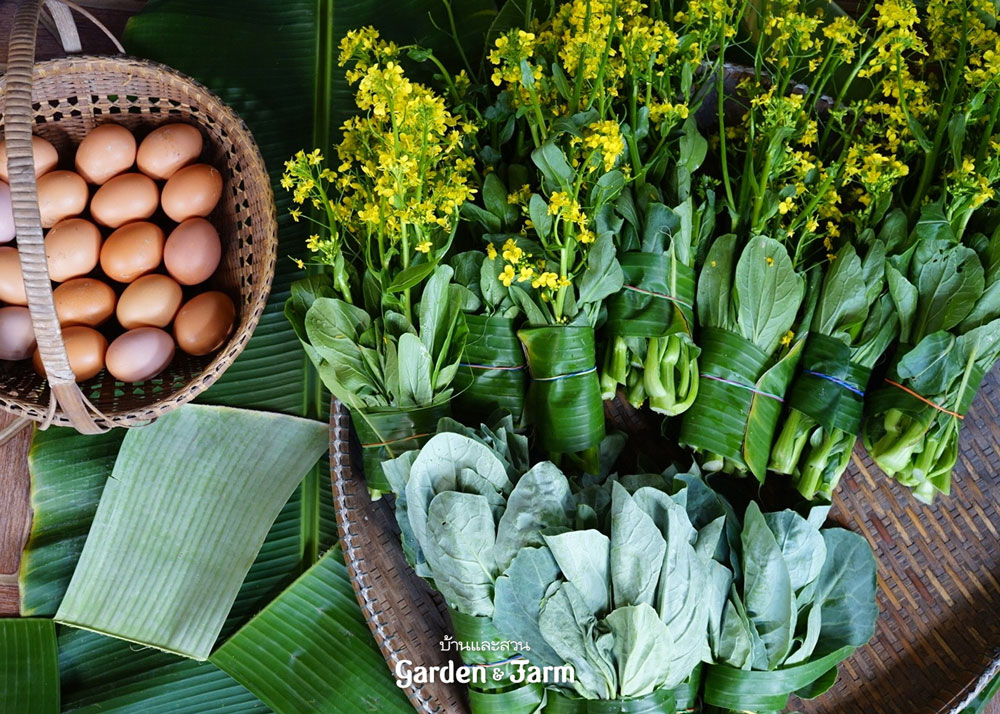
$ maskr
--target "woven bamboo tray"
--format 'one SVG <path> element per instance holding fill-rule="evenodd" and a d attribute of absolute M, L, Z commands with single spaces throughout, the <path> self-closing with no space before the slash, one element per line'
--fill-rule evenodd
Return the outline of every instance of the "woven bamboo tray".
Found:
<path fill-rule="evenodd" d="M 792 700 L 792 708 L 810 714 L 957 714 L 997 666 L 997 649 L 1000 644 L 1000 517 L 996 506 L 1000 488 L 1000 372 L 990 373 L 965 420 L 951 497 L 940 497 L 933 507 L 922 506 L 894 481 L 884 476 L 859 447 L 837 493 L 830 519 L 867 537 L 878 560 L 879 618 L 874 639 L 843 664 L 837 685 L 819 699 L 806 702 Z M 389 497 L 371 503 L 360 467 L 360 451 L 346 409 L 336 401 L 331 408 L 331 472 L 338 525 L 349 572 L 362 610 L 391 671 L 400 659 L 431 666 L 445 664 L 454 653 L 442 652 L 440 642 L 451 632 L 444 602 L 407 566 Z M 412 685 L 406 693 L 417 711 L 427 714 L 468 714 L 462 685 Z M 605 404 L 610 427 L 628 431 L 638 444 L 658 440 L 658 421 L 615 402 Z"/>

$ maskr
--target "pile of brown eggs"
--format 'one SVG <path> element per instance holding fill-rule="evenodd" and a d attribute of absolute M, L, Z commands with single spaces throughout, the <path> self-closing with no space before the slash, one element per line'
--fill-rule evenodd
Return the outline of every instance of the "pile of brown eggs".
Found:
<path fill-rule="evenodd" d="M 91 379 L 105 369 L 117 380 L 133 384 L 155 377 L 170 364 L 177 348 L 190 355 L 203 356 L 219 350 L 233 330 L 237 312 L 228 294 L 203 287 L 217 271 L 222 257 L 222 245 L 217 230 L 207 218 L 220 200 L 224 182 L 218 169 L 199 161 L 204 143 L 198 128 L 179 123 L 164 125 L 148 134 L 140 144 L 126 127 L 107 123 L 92 130 L 75 149 L 74 171 L 57 169 L 60 159 L 54 146 L 42 137 L 33 136 L 33 158 L 49 276 L 54 284 L 54 301 L 70 365 L 78 382 Z M 45 375 L 31 324 L 17 247 L 0 246 L 0 360 L 32 360 L 39 373 Z M 15 240 L 5 142 L 0 141 L 0 245 Z"/>

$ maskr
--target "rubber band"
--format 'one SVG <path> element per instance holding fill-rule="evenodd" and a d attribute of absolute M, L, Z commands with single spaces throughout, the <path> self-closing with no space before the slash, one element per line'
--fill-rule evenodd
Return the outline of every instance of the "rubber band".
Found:
<path fill-rule="evenodd" d="M 692 311 L 694 306 L 672 295 L 652 291 L 632 285 L 623 285 L 624 289 L 630 290 L 655 297 L 668 300 L 676 303 Z"/>
<path fill-rule="evenodd" d="M 784 402 L 783 397 L 767 392 L 758 389 L 751 385 L 707 374 L 701 374 L 700 377 L 711 380 L 720 382 L 732 386 L 746 390 L 755 394 L 776 400 L 780 403 Z"/>
<path fill-rule="evenodd" d="M 588 375 L 597 371 L 597 367 L 595 366 L 590 368 L 576 372 L 550 377 L 540 378 L 532 377 L 532 381 L 543 382 L 548 382 Z"/>
<path fill-rule="evenodd" d="M 865 398 L 865 392 L 852 384 L 833 376 L 810 370 L 804 370 L 805 373 L 831 382 L 851 392 L 861 398 Z"/>
<path fill-rule="evenodd" d="M 382 442 L 365 444 L 361 444 L 361 448 L 369 448 L 387 446 L 394 444 L 401 443 L 425 437 L 428 437 L 434 435 L 431 433 L 422 433 L 418 434 L 412 435 L 397 439 Z"/>
<path fill-rule="evenodd" d="M 464 367 L 472 369 L 507 371 L 519 371 L 525 369 L 525 365 L 511 366 L 504 366 L 484 365 L 468 363 L 459 363 L 459 367 Z"/>
<path fill-rule="evenodd" d="M 958 413 L 947 409 L 937 404 L 905 386 L 892 380 L 885 378 L 885 382 L 900 389 L 935 409 L 950 416 L 954 417 L 960 420 L 964 420 L 964 415 Z"/>

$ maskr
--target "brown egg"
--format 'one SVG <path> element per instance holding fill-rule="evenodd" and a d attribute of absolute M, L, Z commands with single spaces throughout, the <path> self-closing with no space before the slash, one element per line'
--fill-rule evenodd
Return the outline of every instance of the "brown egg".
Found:
<path fill-rule="evenodd" d="M 183 285 L 196 285 L 209 279 L 215 272 L 221 260 L 222 248 L 218 233 L 209 221 L 198 217 L 188 219 L 175 228 L 167 239 L 164 251 L 164 264 L 170 275 Z"/>
<path fill-rule="evenodd" d="M 126 127 L 115 124 L 104 124 L 92 130 L 78 146 L 75 158 L 75 169 L 88 183 L 102 185 L 111 178 L 128 170 L 135 162 L 137 150 L 135 138 Z"/>
<path fill-rule="evenodd" d="M 69 363 L 77 382 L 85 381 L 94 377 L 104 368 L 105 357 L 108 347 L 108 342 L 102 334 L 93 328 L 82 326 L 73 326 L 62 329 L 62 335 Z M 40 352 L 36 350 L 33 357 L 33 363 L 38 373 L 45 377 L 45 370 L 41 358 Z"/>
<path fill-rule="evenodd" d="M 216 350 L 222 346 L 232 331 L 235 323 L 235 307 L 232 301 L 225 293 L 212 291 L 195 296 L 182 307 L 176 316 L 174 323 L 174 335 L 180 348 L 188 354 L 198 356 L 207 354 Z"/>
<path fill-rule="evenodd" d="M 26 291 L 21 268 L 19 255 L 16 248 L 10 247 L 0 247 L 0 301 L 15 305 L 27 305 Z"/>
<path fill-rule="evenodd" d="M 148 219 L 155 212 L 159 202 L 159 191 L 152 179 L 140 173 L 126 173 L 114 177 L 99 188 L 93 197 L 90 207 L 92 216 L 97 223 L 113 228 L 117 228 L 127 223 Z"/>
<path fill-rule="evenodd" d="M 87 185 L 83 178 L 74 172 L 60 170 L 47 173 L 37 180 L 37 191 L 42 228 L 50 228 L 63 219 L 80 215 L 86 208 L 89 195 Z"/>
<path fill-rule="evenodd" d="M 131 282 L 137 278 L 156 269 L 162 261 L 165 238 L 163 230 L 154 224 L 146 222 L 135 222 L 123 226 L 112 233 L 105 242 L 101 250 L 100 259 L 101 266 L 106 275 L 113 280 L 125 283 Z"/>
<path fill-rule="evenodd" d="M 195 164 L 178 170 L 165 184 L 162 195 L 162 206 L 164 211 L 171 220 L 180 223 L 192 217 L 204 217 L 209 215 L 220 200 L 223 184 L 221 173 L 213 167 L 206 164 Z"/>
<path fill-rule="evenodd" d="M 27 307 L 0 307 L 0 360 L 23 360 L 31 357 L 36 347 L 35 337 L 31 318 Z"/>
<path fill-rule="evenodd" d="M 46 256 L 50 280 L 61 282 L 90 273 L 98 265 L 102 244 L 102 236 L 97 226 L 83 218 L 74 218 L 61 221 L 50 229 L 44 239 Z"/>
<path fill-rule="evenodd" d="M 78 278 L 66 282 L 56 287 L 53 293 L 56 313 L 61 325 L 82 325 L 94 327 L 101 325 L 115 313 L 116 296 L 114 290 L 106 284 L 93 278 Z"/>
<path fill-rule="evenodd" d="M 58 153 L 50 142 L 39 136 L 32 136 L 32 146 L 35 174 L 37 178 L 51 171 L 58 163 Z M 9 183 L 8 161 L 6 145 L 6 140 L 0 140 L 0 180 Z"/>
<path fill-rule="evenodd" d="M 106 359 L 108 371 L 118 380 L 129 383 L 140 382 L 152 378 L 161 372 L 171 363 L 175 350 L 174 341 L 168 333 L 155 327 L 141 327 L 122 334 L 113 341 L 107 351 Z"/>
<path fill-rule="evenodd" d="M 155 327 L 166 327 L 173 319 L 180 307 L 183 297 L 182 290 L 176 281 L 167 276 L 154 274 L 141 277 L 127 287 L 120 297 L 116 311 L 117 318 L 122 327 L 128 330 L 135 328 L 148 326 Z"/>
<path fill-rule="evenodd" d="M 140 171 L 153 178 L 163 180 L 168 179 L 181 168 L 195 162 L 202 152 L 203 142 L 200 130 L 187 124 L 174 123 L 165 125 L 151 132 L 140 144 L 137 156 L 137 164 Z"/>

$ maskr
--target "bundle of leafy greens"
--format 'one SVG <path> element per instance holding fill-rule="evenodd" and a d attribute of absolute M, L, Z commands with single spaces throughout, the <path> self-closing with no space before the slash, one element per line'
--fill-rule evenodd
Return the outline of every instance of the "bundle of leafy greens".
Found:
<path fill-rule="evenodd" d="M 746 508 L 743 522 L 735 537 L 730 537 L 730 562 L 734 578 L 711 648 L 716 663 L 705 668 L 704 702 L 726 710 L 775 714 L 784 710 L 791 692 L 804 699 L 819 696 L 836 682 L 838 664 L 871 638 L 878 613 L 876 602 L 876 563 L 868 543 L 861 536 L 839 528 L 820 529 L 828 508 L 814 508 L 806 519 L 791 510 L 763 514 L 754 502 Z"/>
<path fill-rule="evenodd" d="M 793 329 L 797 324 L 809 325 L 810 302 L 806 300 L 806 277 L 795 269 L 785 247 L 773 238 L 753 237 L 741 251 L 733 234 L 718 237 L 711 247 L 699 275 L 697 309 L 699 328 L 701 385 L 695 402 L 683 417 L 679 441 L 701 453 L 701 464 L 706 470 L 749 471 L 763 482 L 784 395 L 802 352 L 804 341 Z"/>
<path fill-rule="evenodd" d="M 794 475 L 796 486 L 805 498 L 811 500 L 818 494 L 829 500 L 840 478 L 848 466 L 862 418 L 865 391 L 875 364 L 898 334 L 898 320 L 885 284 L 885 242 L 874 239 L 862 261 L 851 244 L 845 244 L 835 256 L 823 279 L 820 295 L 802 357 L 799 373 L 785 398 L 788 410 L 772 450 L 769 468 L 775 472 Z"/>
<path fill-rule="evenodd" d="M 949 493 L 952 470 L 957 460 L 960 423 L 985 375 L 1000 356 L 1000 227 L 987 239 L 981 232 L 966 237 L 968 245 L 958 242 L 950 223 L 938 208 L 927 207 L 913 233 L 924 237 L 912 249 L 888 266 L 889 287 L 900 318 L 900 344 L 886 378 L 886 385 L 873 394 L 866 404 L 863 440 L 872 458 L 884 471 L 912 489 L 918 499 L 930 503 L 937 492 Z"/>
<path fill-rule="evenodd" d="M 452 242 L 462 205 L 475 193 L 469 181 L 473 160 L 466 155 L 467 136 L 475 129 L 447 110 L 444 100 L 429 89 L 406 78 L 399 63 L 401 48 L 380 39 L 374 28 L 349 32 L 341 43 L 340 65 L 349 65 L 347 80 L 357 85 L 355 101 L 361 113 L 345 122 L 335 169 L 325 167 L 322 151 L 300 152 L 287 163 L 282 185 L 293 192 L 293 219 L 314 221 L 319 229 L 307 242 L 320 273 L 294 286 L 285 311 L 328 390 L 349 407 L 365 453 L 365 473 L 374 494 L 387 488 L 380 461 L 424 443 L 440 417 L 449 413 L 452 381 L 457 373 L 467 334 L 463 311 L 475 297 L 450 281 L 454 271 L 441 263 Z"/>

